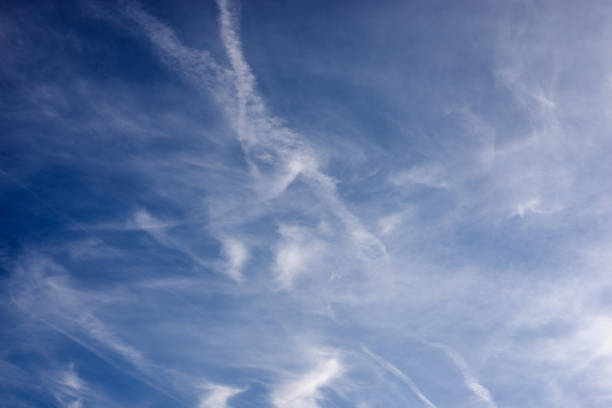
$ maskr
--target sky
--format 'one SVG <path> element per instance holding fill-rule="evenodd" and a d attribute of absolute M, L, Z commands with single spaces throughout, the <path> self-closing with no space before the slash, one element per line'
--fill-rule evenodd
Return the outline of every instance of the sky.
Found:
<path fill-rule="evenodd" d="M 399 1 L 193 0 L 32 1 L 0 4 L 0 398 L 2 407 L 269 408 L 547 408 L 612 407 L 612 137 L 612 3 L 534 0 Z"/>

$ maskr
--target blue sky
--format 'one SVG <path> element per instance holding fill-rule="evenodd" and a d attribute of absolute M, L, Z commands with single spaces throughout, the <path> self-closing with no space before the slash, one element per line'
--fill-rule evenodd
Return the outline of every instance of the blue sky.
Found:
<path fill-rule="evenodd" d="M 0 399 L 6 407 L 364 408 L 387 407 L 463 408 L 604 407 L 612 406 L 612 257 L 611 140 L 612 116 L 612 7 L 608 2 L 540 1 L 233 1 L 12 1 L 0 6 L 0 222 Z"/>

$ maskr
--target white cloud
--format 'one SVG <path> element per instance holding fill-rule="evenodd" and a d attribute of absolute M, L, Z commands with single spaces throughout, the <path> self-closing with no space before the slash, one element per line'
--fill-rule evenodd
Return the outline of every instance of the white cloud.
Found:
<path fill-rule="evenodd" d="M 390 214 L 381 218 L 378 222 L 378 227 L 382 236 L 387 235 L 393 232 L 396 228 L 398 226 L 402 223 L 405 215 L 402 211 L 397 213 Z"/>
<path fill-rule="evenodd" d="M 66 369 L 61 371 L 56 374 L 57 378 L 56 380 L 59 387 L 56 388 L 54 393 L 57 400 L 66 408 L 80 408 L 83 406 L 86 396 L 89 392 L 88 388 L 84 382 L 75 371 L 73 363 Z"/>
<path fill-rule="evenodd" d="M 13 302 L 22 311 L 36 318 L 47 328 L 58 333 L 92 353 L 113 367 L 130 376 L 176 401 L 177 399 L 167 387 L 156 380 L 166 373 L 157 368 L 153 369 L 152 364 L 139 349 L 126 341 L 122 337 L 114 328 L 99 317 L 97 312 L 105 305 L 113 304 L 118 305 L 127 300 L 124 296 L 116 297 L 111 293 L 103 293 L 76 288 L 72 286 L 65 270 L 50 260 L 41 256 L 31 254 L 22 260 L 17 270 L 17 275 L 13 282 Z M 82 384 L 74 372 L 66 371 L 60 375 L 58 381 L 69 389 L 75 390 Z"/>
<path fill-rule="evenodd" d="M 335 357 L 322 355 L 317 357 L 313 367 L 306 372 L 293 379 L 281 384 L 273 391 L 271 398 L 272 404 L 277 408 L 320 408 L 319 402 L 322 398 L 321 389 L 329 385 L 342 371 L 342 367 L 339 360 Z"/>
<path fill-rule="evenodd" d="M 392 172 L 389 182 L 396 187 L 413 184 L 418 184 L 439 189 L 461 190 L 463 184 L 472 180 L 486 176 L 494 166 L 496 159 L 496 131 L 494 127 L 474 112 L 470 106 L 450 106 L 441 118 L 446 125 L 432 128 L 432 141 L 427 143 L 432 145 L 425 150 L 427 159 L 423 164 L 414 165 L 407 169 Z"/>
<path fill-rule="evenodd" d="M 167 233 L 165 229 L 169 226 L 176 225 L 176 223 L 169 223 L 161 221 L 154 217 L 147 211 L 142 209 L 141 209 L 135 213 L 134 218 L 135 225 L 144 232 L 148 234 L 161 244 L 168 247 L 173 248 L 181 252 L 187 256 L 198 265 L 204 268 L 212 267 L 213 263 L 205 259 L 187 244 Z"/>
<path fill-rule="evenodd" d="M 185 378 L 186 395 L 194 395 L 204 366 L 250 367 L 280 379 L 271 399 L 279 406 L 312 408 L 321 405 L 328 385 L 361 399 L 348 373 L 335 383 L 347 362 L 330 355 L 313 357 L 311 366 L 286 369 L 296 349 L 285 344 L 284 334 L 318 336 L 343 345 L 349 336 L 376 334 L 395 346 L 411 335 L 449 340 L 458 349 L 474 348 L 474 359 L 490 369 L 488 377 L 447 346 L 442 347 L 464 380 L 447 383 L 442 372 L 418 378 L 431 383 L 420 385 L 437 402 L 442 385 L 472 392 L 480 405 L 503 405 L 506 392 L 491 396 L 500 384 L 520 389 L 522 381 L 542 393 L 555 390 L 560 396 L 542 396 L 542 406 L 562 406 L 564 389 L 570 401 L 581 401 L 580 390 L 607 389 L 601 378 L 609 378 L 612 324 L 607 316 L 606 290 L 593 289 L 597 284 L 607 289 L 609 262 L 594 266 L 570 258 L 610 228 L 606 167 L 606 135 L 596 138 L 591 130 L 579 131 L 586 122 L 605 130 L 609 121 L 596 113 L 605 100 L 595 97 L 587 105 L 597 120 L 576 113 L 584 103 L 573 102 L 583 86 L 575 86 L 564 96 L 555 76 L 539 70 L 541 49 L 532 62 L 522 57 L 499 75 L 505 88 L 477 91 L 502 98 L 504 113 L 480 100 L 478 108 L 451 108 L 438 123 L 424 125 L 431 146 L 414 145 L 419 162 L 386 162 L 365 152 L 361 162 L 373 187 L 362 186 L 342 168 L 331 178 L 326 153 L 269 111 L 242 51 L 237 15 L 230 2 L 219 0 L 221 37 L 230 65 L 226 67 L 209 52 L 187 47 L 170 29 L 134 5 L 127 12 L 152 42 L 166 65 L 212 95 L 224 111 L 244 154 L 230 172 L 213 159 L 172 157 L 160 168 L 139 157 L 140 175 L 154 181 L 156 191 L 190 216 L 184 223 L 162 220 L 142 209 L 111 233 L 126 234 L 139 229 L 150 236 L 173 256 L 185 255 L 201 268 L 214 269 L 245 285 L 190 270 L 175 271 L 173 264 L 151 266 L 120 245 L 112 247 L 94 237 L 56 252 L 71 254 L 72 271 L 53 270 L 37 276 L 12 291 L 18 305 L 56 331 L 163 393 L 174 394 L 175 384 Z M 371 358 L 395 379 L 379 379 L 381 394 L 395 388 L 410 389 L 426 407 L 435 407 L 407 373 L 368 350 Z M 111 259 L 126 260 L 129 282 L 110 287 L 101 279 L 89 288 L 93 259 L 112 267 Z M 205 407 L 225 406 L 238 389 L 211 384 L 198 402 Z M 99 109 L 99 116 L 112 118 L 121 133 L 146 132 L 142 124 L 114 110 Z M 500 138 L 514 108 L 526 128 Z M 211 263 L 208 252 L 210 237 L 219 239 L 223 258 Z M 84 383 L 68 373 L 59 377 L 68 389 L 77 390 Z M 166 372 L 166 363 L 171 360 L 186 373 Z M 293 290 L 270 292 L 270 275 L 283 288 Z M 567 210 L 562 223 L 544 215 Z M 138 333 L 126 329 L 127 322 L 138 321 Z M 570 255 L 551 256 L 550 245 Z M 224 295 L 221 308 L 207 299 Z M 575 275 L 577 279 L 558 281 L 563 274 Z M 56 248 L 43 248 L 53 259 Z M 437 189 L 410 188 L 416 183 Z M 387 240 L 389 252 L 374 231 Z M 408 214 L 406 204 L 420 210 Z M 204 215 L 203 200 L 212 213 Z M 597 267 L 603 271 L 600 275 L 589 272 Z M 450 122 L 443 135 L 436 132 Z M 209 179 L 211 171 L 224 175 Z M 278 236 L 269 230 L 278 224 Z M 77 231 L 72 234 L 110 231 Z M 543 232 L 547 241 L 540 247 Z"/>
<path fill-rule="evenodd" d="M 279 230 L 281 237 L 276 249 L 275 262 L 275 269 L 277 273 L 277 279 L 283 289 L 291 287 L 297 278 L 301 275 L 307 272 L 309 268 L 316 264 L 325 254 L 325 243 L 314 235 L 313 231 L 303 227 L 287 225 L 280 225 Z"/>
<path fill-rule="evenodd" d="M 378 364 L 408 385 L 411 390 L 423 404 L 427 407 L 432 408 L 436 408 L 436 405 L 428 398 L 427 398 L 414 382 L 411 378 L 394 365 L 371 351 L 366 347 L 362 345 L 362 350 L 369 356 Z"/>
<path fill-rule="evenodd" d="M 472 391 L 474 395 L 491 408 L 498 408 L 489 390 L 485 386 L 480 383 L 463 357 L 455 350 L 446 345 L 438 343 L 429 343 L 429 344 L 442 350 L 454 363 L 462 375 L 465 382 L 466 387 Z"/>
<path fill-rule="evenodd" d="M 84 387 L 83 381 L 81 379 L 75 371 L 73 365 L 71 365 L 68 370 L 67 370 L 60 375 L 59 382 L 65 386 L 72 390 L 79 391 Z"/>
<path fill-rule="evenodd" d="M 515 209 L 512 215 L 517 215 L 521 218 L 530 213 L 535 214 L 543 215 L 548 214 L 552 214 L 557 212 L 562 211 L 562 207 L 552 204 L 547 207 L 544 207 L 541 202 L 540 198 L 537 197 L 520 202 L 515 206 Z"/>
<path fill-rule="evenodd" d="M 428 164 L 421 166 L 414 167 L 408 170 L 402 171 L 392 176 L 391 181 L 392 184 L 399 186 L 410 183 L 421 184 L 429 187 L 445 189 L 449 187 L 446 175 L 446 170 L 439 164 Z"/>
<path fill-rule="evenodd" d="M 201 387 L 206 391 L 201 397 L 198 404 L 198 408 L 225 408 L 229 407 L 228 400 L 234 396 L 244 391 L 244 389 L 215 384 L 211 384 Z"/>
<path fill-rule="evenodd" d="M 245 245 L 240 241 L 233 238 L 225 237 L 221 239 L 226 259 L 226 269 L 229 276 L 236 281 L 240 281 L 243 279 L 242 270 L 249 257 L 248 251 Z"/>
<path fill-rule="evenodd" d="M 128 8 L 128 15 L 139 23 L 154 45 L 168 61 L 169 66 L 182 72 L 190 81 L 212 92 L 223 109 L 241 144 L 252 178 L 252 189 L 259 195 L 259 199 L 250 205 L 264 204 L 279 197 L 298 179 L 304 182 L 310 189 L 312 196 L 322 202 L 321 217 L 330 214 L 339 219 L 348 233 L 347 237 L 353 240 L 360 256 L 385 258 L 386 250 L 382 242 L 370 232 L 340 199 L 334 180 L 323 172 L 319 154 L 303 136 L 284 125 L 283 121 L 269 113 L 264 101 L 257 92 L 255 78 L 243 55 L 238 23 L 230 2 L 222 0 L 218 2 L 220 12 L 220 35 L 232 69 L 221 69 L 207 52 L 190 50 L 183 46 L 168 28 L 137 7 Z"/>

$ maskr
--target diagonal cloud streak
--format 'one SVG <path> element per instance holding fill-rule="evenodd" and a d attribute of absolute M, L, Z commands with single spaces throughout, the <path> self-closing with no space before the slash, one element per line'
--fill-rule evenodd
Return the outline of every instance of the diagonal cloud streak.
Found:
<path fill-rule="evenodd" d="M 411 390 L 417 397 L 426 407 L 433 408 L 438 408 L 435 404 L 425 396 L 412 379 L 393 364 L 376 354 L 372 352 L 368 347 L 362 346 L 362 351 L 371 358 L 378 364 L 386 370 L 408 385 Z"/>
<path fill-rule="evenodd" d="M 179 71 L 198 86 L 211 91 L 233 125 L 244 152 L 256 185 L 255 191 L 260 192 L 260 200 L 267 201 L 279 196 L 293 183 L 299 179 L 311 186 L 312 191 L 342 223 L 352 241 L 356 244 L 360 254 L 367 257 L 386 258 L 388 254 L 383 243 L 364 226 L 358 218 L 346 206 L 339 197 L 334 180 L 323 172 L 315 151 L 302 136 L 283 125 L 281 120 L 269 114 L 263 100 L 255 91 L 255 78 L 244 57 L 238 31 L 236 17 L 232 12 L 230 1 L 220 0 L 218 4 L 220 12 L 220 35 L 232 69 L 221 69 L 208 52 L 196 51 L 186 48 L 167 27 L 138 7 L 133 5 L 125 12 L 139 24 L 171 68 Z"/>

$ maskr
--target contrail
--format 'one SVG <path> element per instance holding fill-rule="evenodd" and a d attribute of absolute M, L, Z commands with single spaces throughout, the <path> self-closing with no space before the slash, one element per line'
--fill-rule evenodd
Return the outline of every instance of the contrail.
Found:
<path fill-rule="evenodd" d="M 362 350 L 377 363 L 391 373 L 408 385 L 413 392 L 427 407 L 432 408 L 437 408 L 437 406 L 426 397 L 410 377 L 404 373 L 398 368 L 394 365 L 388 361 L 369 350 L 367 347 L 362 345 Z"/>
<path fill-rule="evenodd" d="M 498 408 L 496 403 L 494 401 L 492 395 L 488 389 L 481 384 L 475 376 L 465 360 L 457 351 L 446 345 L 438 343 L 428 343 L 427 344 L 443 351 L 447 356 L 456 365 L 463 377 L 466 387 L 472 391 L 477 398 L 486 403 L 489 408 Z"/>

